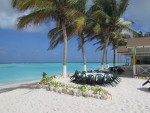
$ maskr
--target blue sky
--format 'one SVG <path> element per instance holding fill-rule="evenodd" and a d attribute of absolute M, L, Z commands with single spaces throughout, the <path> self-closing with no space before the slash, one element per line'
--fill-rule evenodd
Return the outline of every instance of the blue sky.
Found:
<path fill-rule="evenodd" d="M 63 44 L 61 44 L 55 49 L 50 51 L 46 51 L 49 45 L 49 40 L 47 37 L 48 30 L 54 26 L 54 23 L 50 23 L 49 27 L 43 24 L 37 27 L 35 27 L 31 26 L 24 30 L 20 31 L 16 29 L 17 19 L 20 16 L 28 13 L 29 12 L 20 13 L 16 11 L 10 7 L 9 0 L 1 0 L 0 3 L 0 63 L 4 63 L 33 62 L 62 62 L 63 56 Z M 136 23 L 131 27 L 136 30 L 144 32 L 149 31 L 150 27 L 149 23 L 150 17 L 150 11 L 149 13 L 150 7 L 150 1 L 148 0 L 130 0 L 130 2 L 127 10 L 125 14 L 122 18 L 122 19 L 127 20 L 132 20 Z M 77 47 L 78 47 L 77 37 L 73 37 L 68 43 L 68 62 L 82 62 L 82 60 L 81 51 L 78 51 Z M 95 52 L 97 46 L 92 46 L 93 42 L 89 43 L 88 42 L 85 46 L 86 55 L 88 63 L 89 62 L 100 62 L 101 60 L 102 52 Z M 112 62 L 113 51 L 112 51 L 110 46 L 109 50 L 109 54 L 108 56 L 109 62 Z M 90 1 L 89 4 L 91 4 Z"/>

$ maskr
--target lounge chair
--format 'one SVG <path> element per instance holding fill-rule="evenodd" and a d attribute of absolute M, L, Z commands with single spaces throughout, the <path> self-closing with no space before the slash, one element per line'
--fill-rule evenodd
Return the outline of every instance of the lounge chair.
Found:
<path fill-rule="evenodd" d="M 142 84 L 142 86 L 147 85 L 145 84 L 150 83 L 150 77 L 146 82 Z"/>
<path fill-rule="evenodd" d="M 150 83 L 150 77 L 146 82 L 142 84 L 142 86 L 147 85 L 145 84 Z M 150 92 L 150 87 L 148 89 Z"/>

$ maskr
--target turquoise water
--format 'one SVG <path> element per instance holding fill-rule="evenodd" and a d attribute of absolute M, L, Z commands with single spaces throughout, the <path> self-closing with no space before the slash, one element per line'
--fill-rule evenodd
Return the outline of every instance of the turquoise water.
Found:
<path fill-rule="evenodd" d="M 30 81 L 40 79 L 42 77 L 42 73 L 45 72 L 49 75 L 58 75 L 62 73 L 62 63 L 32 63 L 28 64 L 0 64 L 0 85 L 15 83 L 25 81 Z M 67 67 L 68 74 L 74 73 L 75 70 L 82 70 L 83 68 L 83 64 L 81 63 L 69 63 L 68 62 Z M 87 63 L 87 69 L 89 70 L 94 69 L 98 69 L 100 67 L 100 63 Z M 112 63 L 108 64 L 111 66 L 112 66 Z"/>

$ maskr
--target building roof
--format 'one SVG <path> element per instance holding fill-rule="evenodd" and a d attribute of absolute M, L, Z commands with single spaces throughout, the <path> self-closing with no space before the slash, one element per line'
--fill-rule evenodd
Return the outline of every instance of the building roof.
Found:
<path fill-rule="evenodd" d="M 127 53 L 128 52 L 128 48 L 125 46 L 119 46 L 118 49 L 118 51 L 116 52 L 121 53 Z"/>
<path fill-rule="evenodd" d="M 146 46 L 144 47 L 149 46 L 150 48 L 150 37 L 142 37 L 138 38 L 131 38 L 127 40 L 127 46 L 128 48 L 133 47 L 137 47 L 140 46 L 138 47 L 144 46 L 142 47 Z"/>

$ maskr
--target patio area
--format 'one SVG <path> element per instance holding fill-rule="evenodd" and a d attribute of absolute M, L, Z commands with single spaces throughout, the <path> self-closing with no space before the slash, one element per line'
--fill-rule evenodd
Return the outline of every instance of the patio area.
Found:
<path fill-rule="evenodd" d="M 131 59 L 131 62 L 126 66 L 122 66 L 122 68 L 126 71 L 132 71 L 132 74 L 135 75 L 139 75 L 150 76 L 150 37 L 142 37 L 138 38 L 135 38 L 127 39 L 127 43 L 126 46 L 119 46 L 118 49 L 117 53 L 122 56 L 122 55 L 126 57 L 127 59 Z"/>

